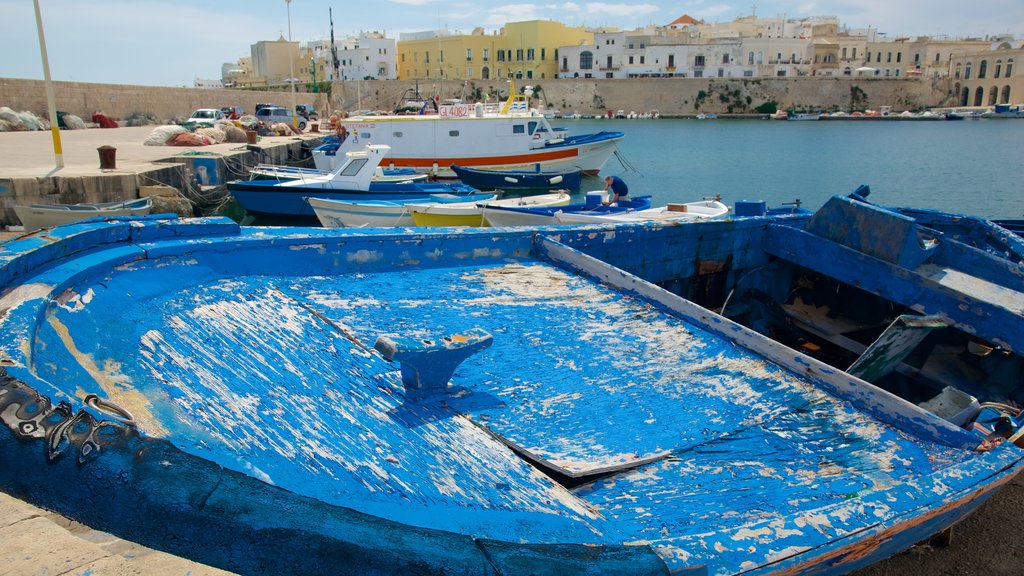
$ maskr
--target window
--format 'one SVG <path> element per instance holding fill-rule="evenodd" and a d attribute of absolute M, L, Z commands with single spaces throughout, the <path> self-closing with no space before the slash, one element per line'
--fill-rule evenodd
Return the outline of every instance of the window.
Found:
<path fill-rule="evenodd" d="M 694 66 L 697 67 L 701 67 L 705 66 L 705 56 L 703 55 L 697 55 L 696 57 L 695 55 Z"/>
<path fill-rule="evenodd" d="M 513 125 L 513 134 L 525 134 L 526 132 L 525 126 L 521 124 L 515 124 L 517 125 Z"/>
<path fill-rule="evenodd" d="M 722 68 L 718 68 L 718 77 L 724 77 L 724 69 Z"/>
<path fill-rule="evenodd" d="M 971 75 L 972 62 L 967 62 L 965 66 L 964 80 L 969 79 L 970 79 Z M 980 105 L 980 102 L 976 105 Z"/>
<path fill-rule="evenodd" d="M 465 78 L 467 78 L 468 79 L 473 77 L 473 68 L 467 68 Z"/>
<path fill-rule="evenodd" d="M 725 64 L 729 64 L 730 62 L 730 56 L 727 52 L 726 54 L 723 54 L 722 63 Z"/>
<path fill-rule="evenodd" d="M 368 162 L 368 158 L 355 158 L 347 165 L 341 173 L 342 176 L 353 176 L 360 171 L 361 168 Z M 369 133 L 365 133 L 360 136 L 368 140 L 370 136 Z"/>
<path fill-rule="evenodd" d="M 746 77 L 753 77 L 753 71 L 749 70 L 745 70 L 743 73 L 743 76 Z"/>
<path fill-rule="evenodd" d="M 535 51 L 533 48 L 529 48 L 528 50 L 527 48 L 527 60 L 532 62 L 535 58 Z"/>
<path fill-rule="evenodd" d="M 546 48 L 542 47 L 540 53 L 540 58 L 543 62 L 546 58 Z"/>
<path fill-rule="evenodd" d="M 876 53 L 876 63 L 880 63 L 881 61 L 881 53 L 880 51 Z"/>
<path fill-rule="evenodd" d="M 540 123 L 536 122 L 528 122 L 527 128 L 527 132 L 532 135 L 536 130 Z"/>
<path fill-rule="evenodd" d="M 613 58 L 610 54 L 607 58 L 606 68 L 610 68 L 609 69 L 613 67 Z"/>
<path fill-rule="evenodd" d="M 693 77 L 695 78 L 699 78 L 703 77 L 703 70 L 694 70 L 693 73 Z"/>
<path fill-rule="evenodd" d="M 984 96 L 984 89 L 979 86 L 976 90 L 975 95 L 974 106 L 981 106 Z"/>
<path fill-rule="evenodd" d="M 790 63 L 797 63 L 797 57 L 796 53 L 791 53 L 791 56 Z M 831 54 L 829 57 L 831 62 Z"/>
<path fill-rule="evenodd" d="M 473 58 L 472 53 L 472 49 L 467 47 L 466 52 L 466 61 L 472 61 Z"/>
<path fill-rule="evenodd" d="M 783 58 L 781 52 L 777 52 L 776 59 L 777 62 L 781 62 Z"/>
<path fill-rule="evenodd" d="M 393 132 L 393 137 L 395 138 L 399 138 L 403 137 L 403 132 L 397 131 L 399 132 Z"/>
<path fill-rule="evenodd" d="M 983 79 L 987 76 L 987 60 L 982 60 L 979 66 L 978 71 L 978 78 Z"/>
<path fill-rule="evenodd" d="M 890 52 L 888 52 L 886 61 L 887 63 L 891 63 L 892 61 L 892 53 Z"/>
<path fill-rule="evenodd" d="M 562 62 L 562 69 L 565 71 L 569 70 L 568 69 L 567 58 L 563 57 Z"/>
<path fill-rule="evenodd" d="M 482 59 L 485 63 L 489 61 L 489 49 L 484 48 L 482 52 Z"/>
<path fill-rule="evenodd" d="M 997 60 L 995 64 L 993 78 L 999 78 L 1002 65 L 1002 61 L 1001 60 Z"/>
<path fill-rule="evenodd" d="M 753 53 L 752 51 L 748 53 L 748 64 L 751 64 L 751 66 L 754 62 L 754 51 Z"/>
<path fill-rule="evenodd" d="M 855 46 L 853 49 L 852 47 L 852 52 L 851 59 L 856 59 L 857 57 L 857 49 Z"/>
<path fill-rule="evenodd" d="M 503 50 L 498 50 L 497 53 L 497 62 L 501 62 L 505 61 L 505 51 Z"/>
<path fill-rule="evenodd" d="M 430 54 L 428 50 L 426 53 L 425 51 L 425 56 L 424 63 L 430 64 Z"/>
<path fill-rule="evenodd" d="M 579 58 L 580 59 L 579 68 L 582 69 L 588 70 L 593 68 L 593 54 L 589 51 L 582 51 Z"/>
<path fill-rule="evenodd" d="M 633 56 L 629 56 L 628 59 L 628 63 L 630 64 L 634 64 L 634 58 Z M 671 67 L 671 64 L 670 65 Z"/>
<path fill-rule="evenodd" d="M 902 54 L 903 53 L 899 52 L 896 55 L 896 62 L 899 63 L 901 62 L 901 58 Z"/>
<path fill-rule="evenodd" d="M 523 61 L 523 49 L 517 49 L 516 52 L 516 61 Z"/>
<path fill-rule="evenodd" d="M 956 79 L 960 79 L 961 77 L 961 64 L 957 62 L 955 69 L 954 78 Z"/>
<path fill-rule="evenodd" d="M 1011 89 L 1009 85 L 1005 85 L 1003 88 L 1002 93 L 1001 103 L 1009 104 L 1010 100 L 1010 91 Z"/>
<path fill-rule="evenodd" d="M 846 58 L 847 60 L 847 48 L 843 46 L 841 54 L 841 59 L 845 60 Z"/>
<path fill-rule="evenodd" d="M 457 130 L 450 130 L 448 133 L 449 137 L 458 137 L 460 134 L 461 133 Z"/>
<path fill-rule="evenodd" d="M 1009 78 L 1011 76 L 1013 64 L 1014 62 L 1012 58 L 1007 61 L 1006 68 L 1004 76 L 1005 78 Z"/>
<path fill-rule="evenodd" d="M 645 62 L 645 56 L 641 55 L 640 58 L 640 64 L 644 64 Z"/>
<path fill-rule="evenodd" d="M 989 96 L 989 100 L 988 105 L 992 106 L 997 103 L 998 95 L 998 87 L 992 86 L 990 90 Z"/>
<path fill-rule="evenodd" d="M 481 78 L 484 80 L 489 80 L 490 78 L 490 71 L 489 67 L 485 66 L 482 69 L 481 74 Z"/>
<path fill-rule="evenodd" d="M 675 63 L 674 54 L 669 54 L 668 57 L 668 61 L 667 65 L 670 69 L 675 67 Z M 630 56 L 629 60 L 632 65 L 633 62 L 633 58 L 634 57 Z"/>

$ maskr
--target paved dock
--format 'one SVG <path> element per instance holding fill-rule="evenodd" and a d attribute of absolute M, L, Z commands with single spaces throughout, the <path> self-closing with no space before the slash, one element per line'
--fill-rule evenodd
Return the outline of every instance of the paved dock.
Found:
<path fill-rule="evenodd" d="M 227 155 L 245 152 L 247 144 L 227 143 L 194 147 L 145 146 L 143 143 L 156 126 L 107 129 L 65 130 L 60 132 L 65 167 L 56 171 L 53 141 L 50 131 L 20 132 L 0 132 L 0 178 L 92 176 L 115 173 L 138 173 L 155 169 L 160 161 L 184 154 L 206 153 L 217 155 Z M 297 140 L 320 138 L 324 133 L 307 133 L 303 135 L 261 137 L 257 145 L 264 147 L 276 146 Z M 113 146 L 116 150 L 116 170 L 108 171 L 100 170 L 99 146 Z"/>

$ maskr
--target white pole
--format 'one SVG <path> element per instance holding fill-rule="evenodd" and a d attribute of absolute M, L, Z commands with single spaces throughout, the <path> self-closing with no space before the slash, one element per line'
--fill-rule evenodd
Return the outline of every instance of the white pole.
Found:
<path fill-rule="evenodd" d="M 43 68 L 45 88 L 48 104 L 48 111 L 51 124 L 51 130 L 53 142 L 55 158 L 55 165 L 57 169 L 64 168 L 64 163 L 58 121 L 56 114 L 55 98 L 48 63 L 48 58 L 45 43 L 39 0 L 34 0 L 34 4 Z"/>
<path fill-rule="evenodd" d="M 290 19 L 290 4 L 292 0 L 286 0 L 288 20 L 289 61 L 289 67 L 290 73 L 289 78 L 289 82 L 291 86 L 291 111 L 293 118 L 293 127 L 297 127 L 297 118 L 295 88 L 294 61 L 290 53 L 290 45 L 292 41 Z"/>

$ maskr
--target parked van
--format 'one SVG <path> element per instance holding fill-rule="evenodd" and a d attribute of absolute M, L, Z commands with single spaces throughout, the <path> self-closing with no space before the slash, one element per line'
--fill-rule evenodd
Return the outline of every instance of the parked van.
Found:
<path fill-rule="evenodd" d="M 265 127 L 269 127 L 276 123 L 284 123 L 289 125 L 293 125 L 293 119 L 297 120 L 296 124 L 300 130 L 305 130 L 307 125 L 307 120 L 301 116 L 296 116 L 283 107 L 275 106 L 268 106 L 260 109 L 256 112 L 255 116 Z"/>

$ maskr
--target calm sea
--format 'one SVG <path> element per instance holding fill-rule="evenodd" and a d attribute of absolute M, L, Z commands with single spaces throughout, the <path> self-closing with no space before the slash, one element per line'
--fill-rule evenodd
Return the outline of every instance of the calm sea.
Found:
<path fill-rule="evenodd" d="M 559 120 L 552 124 L 567 127 L 572 134 L 606 130 L 623 131 L 626 136 L 618 148 L 634 172 L 612 157 L 601 174 L 618 174 L 628 183 L 632 195 L 652 194 L 655 205 L 692 201 L 719 194 L 730 207 L 737 200 L 766 200 L 771 207 L 800 198 L 805 208 L 815 210 L 834 194 L 846 194 L 861 184 L 870 184 L 873 202 L 884 205 L 929 208 L 995 218 L 1024 218 L 1024 120 L 904 121 L 836 121 L 796 122 L 761 120 L 731 120 L 661 119 L 657 120 Z M 584 189 L 601 189 L 604 183 L 597 178 L 585 180 Z"/>

